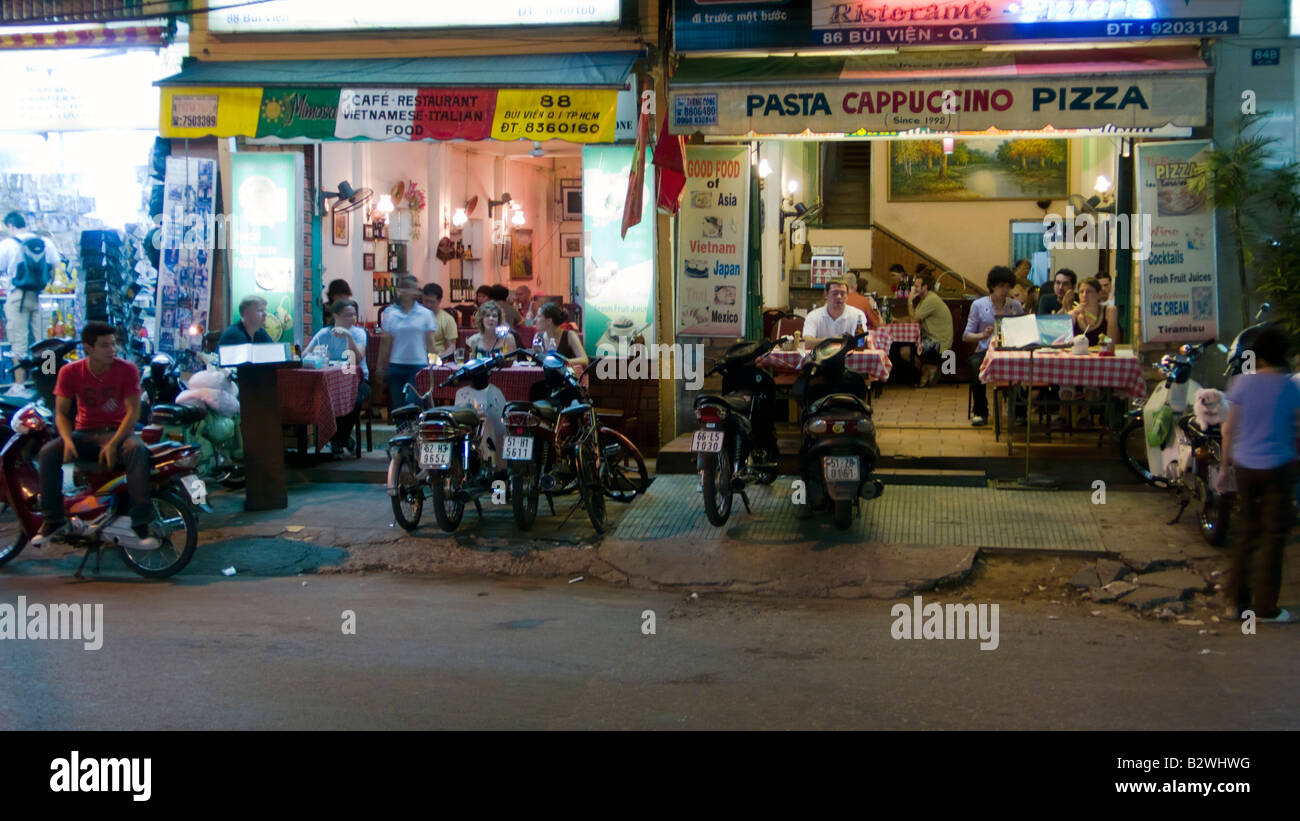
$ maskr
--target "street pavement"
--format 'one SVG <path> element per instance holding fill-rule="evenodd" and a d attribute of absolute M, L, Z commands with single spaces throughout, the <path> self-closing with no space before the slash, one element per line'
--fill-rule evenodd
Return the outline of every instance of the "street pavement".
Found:
<path fill-rule="evenodd" d="M 1218 635 L 1105 610 L 1101 614 L 1031 602 L 1002 604 L 997 649 L 981 651 L 978 641 L 893 639 L 891 603 L 875 600 L 834 601 L 633 590 L 592 581 L 472 580 L 384 574 L 229 578 L 190 572 L 165 585 L 128 580 L 79 583 L 57 574 L 0 575 L 0 601 L 103 603 L 103 647 L 92 652 L 71 641 L 0 641 L 0 729 L 1121 729 L 1295 729 L 1300 726 L 1299 658 L 1294 652 L 1295 628 L 1263 625 L 1253 637 L 1221 624 Z M 954 602 L 957 591 L 924 593 L 926 602 Z M 344 634 L 345 610 L 355 614 L 355 635 Z M 655 614 L 654 634 L 646 634 L 647 610 Z"/>

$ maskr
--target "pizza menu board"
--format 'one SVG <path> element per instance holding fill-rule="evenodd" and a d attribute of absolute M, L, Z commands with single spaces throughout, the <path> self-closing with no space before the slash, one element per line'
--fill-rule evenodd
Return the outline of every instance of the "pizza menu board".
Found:
<path fill-rule="evenodd" d="M 816 288 L 824 288 L 829 281 L 844 276 L 844 264 L 843 247 L 814 246 L 810 269 L 810 286 Z"/>
<path fill-rule="evenodd" d="M 680 214 L 677 266 L 677 335 L 705 337 L 740 337 L 744 336 L 748 248 L 748 205 L 750 174 L 749 147 L 688 146 L 686 152 L 686 192 Z"/>

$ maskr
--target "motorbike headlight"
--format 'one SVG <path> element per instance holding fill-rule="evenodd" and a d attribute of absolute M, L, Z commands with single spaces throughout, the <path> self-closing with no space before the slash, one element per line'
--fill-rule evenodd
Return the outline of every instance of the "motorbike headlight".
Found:
<path fill-rule="evenodd" d="M 819 435 L 827 432 L 827 419 L 819 418 L 811 421 L 805 425 L 805 432 L 809 434 Z"/>

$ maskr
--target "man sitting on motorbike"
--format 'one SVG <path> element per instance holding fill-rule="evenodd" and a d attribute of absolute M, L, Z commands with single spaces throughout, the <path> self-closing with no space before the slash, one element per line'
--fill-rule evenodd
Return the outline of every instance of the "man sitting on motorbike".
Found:
<path fill-rule="evenodd" d="M 62 466 L 64 462 L 95 459 L 110 470 L 120 461 L 124 469 L 131 503 L 130 517 L 141 549 L 156 549 L 160 543 L 149 534 L 148 525 L 152 517 L 149 495 L 150 458 L 147 448 L 141 439 L 134 435 L 134 427 L 140 413 L 140 377 L 136 365 L 116 356 L 116 329 L 106 322 L 91 321 L 82 329 L 81 340 L 86 357 L 61 368 L 54 391 L 56 399 L 55 420 L 59 438 L 48 442 L 41 450 L 38 457 L 43 525 L 31 544 L 39 545 L 64 533 L 68 526 L 64 515 L 62 489 Z M 75 426 L 72 414 L 72 401 L 77 403 Z"/>

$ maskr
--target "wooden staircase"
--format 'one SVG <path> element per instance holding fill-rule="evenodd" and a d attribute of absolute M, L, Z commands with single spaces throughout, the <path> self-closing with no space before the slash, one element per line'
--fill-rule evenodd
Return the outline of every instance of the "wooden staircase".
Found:
<path fill-rule="evenodd" d="M 869 214 L 871 167 L 871 141 L 846 141 L 826 144 L 826 156 L 822 167 L 829 171 L 823 185 L 823 209 L 819 227 L 830 228 L 862 228 L 868 226 L 870 221 Z"/>
<path fill-rule="evenodd" d="M 942 296 L 984 295 L 988 293 L 983 284 L 968 279 L 958 271 L 943 277 L 944 272 L 953 270 L 949 266 L 903 239 L 899 235 L 878 223 L 872 223 L 872 271 L 883 277 L 893 264 L 901 264 L 909 274 L 914 272 L 918 264 L 924 263 L 937 271 L 938 280 L 935 287 Z"/>

